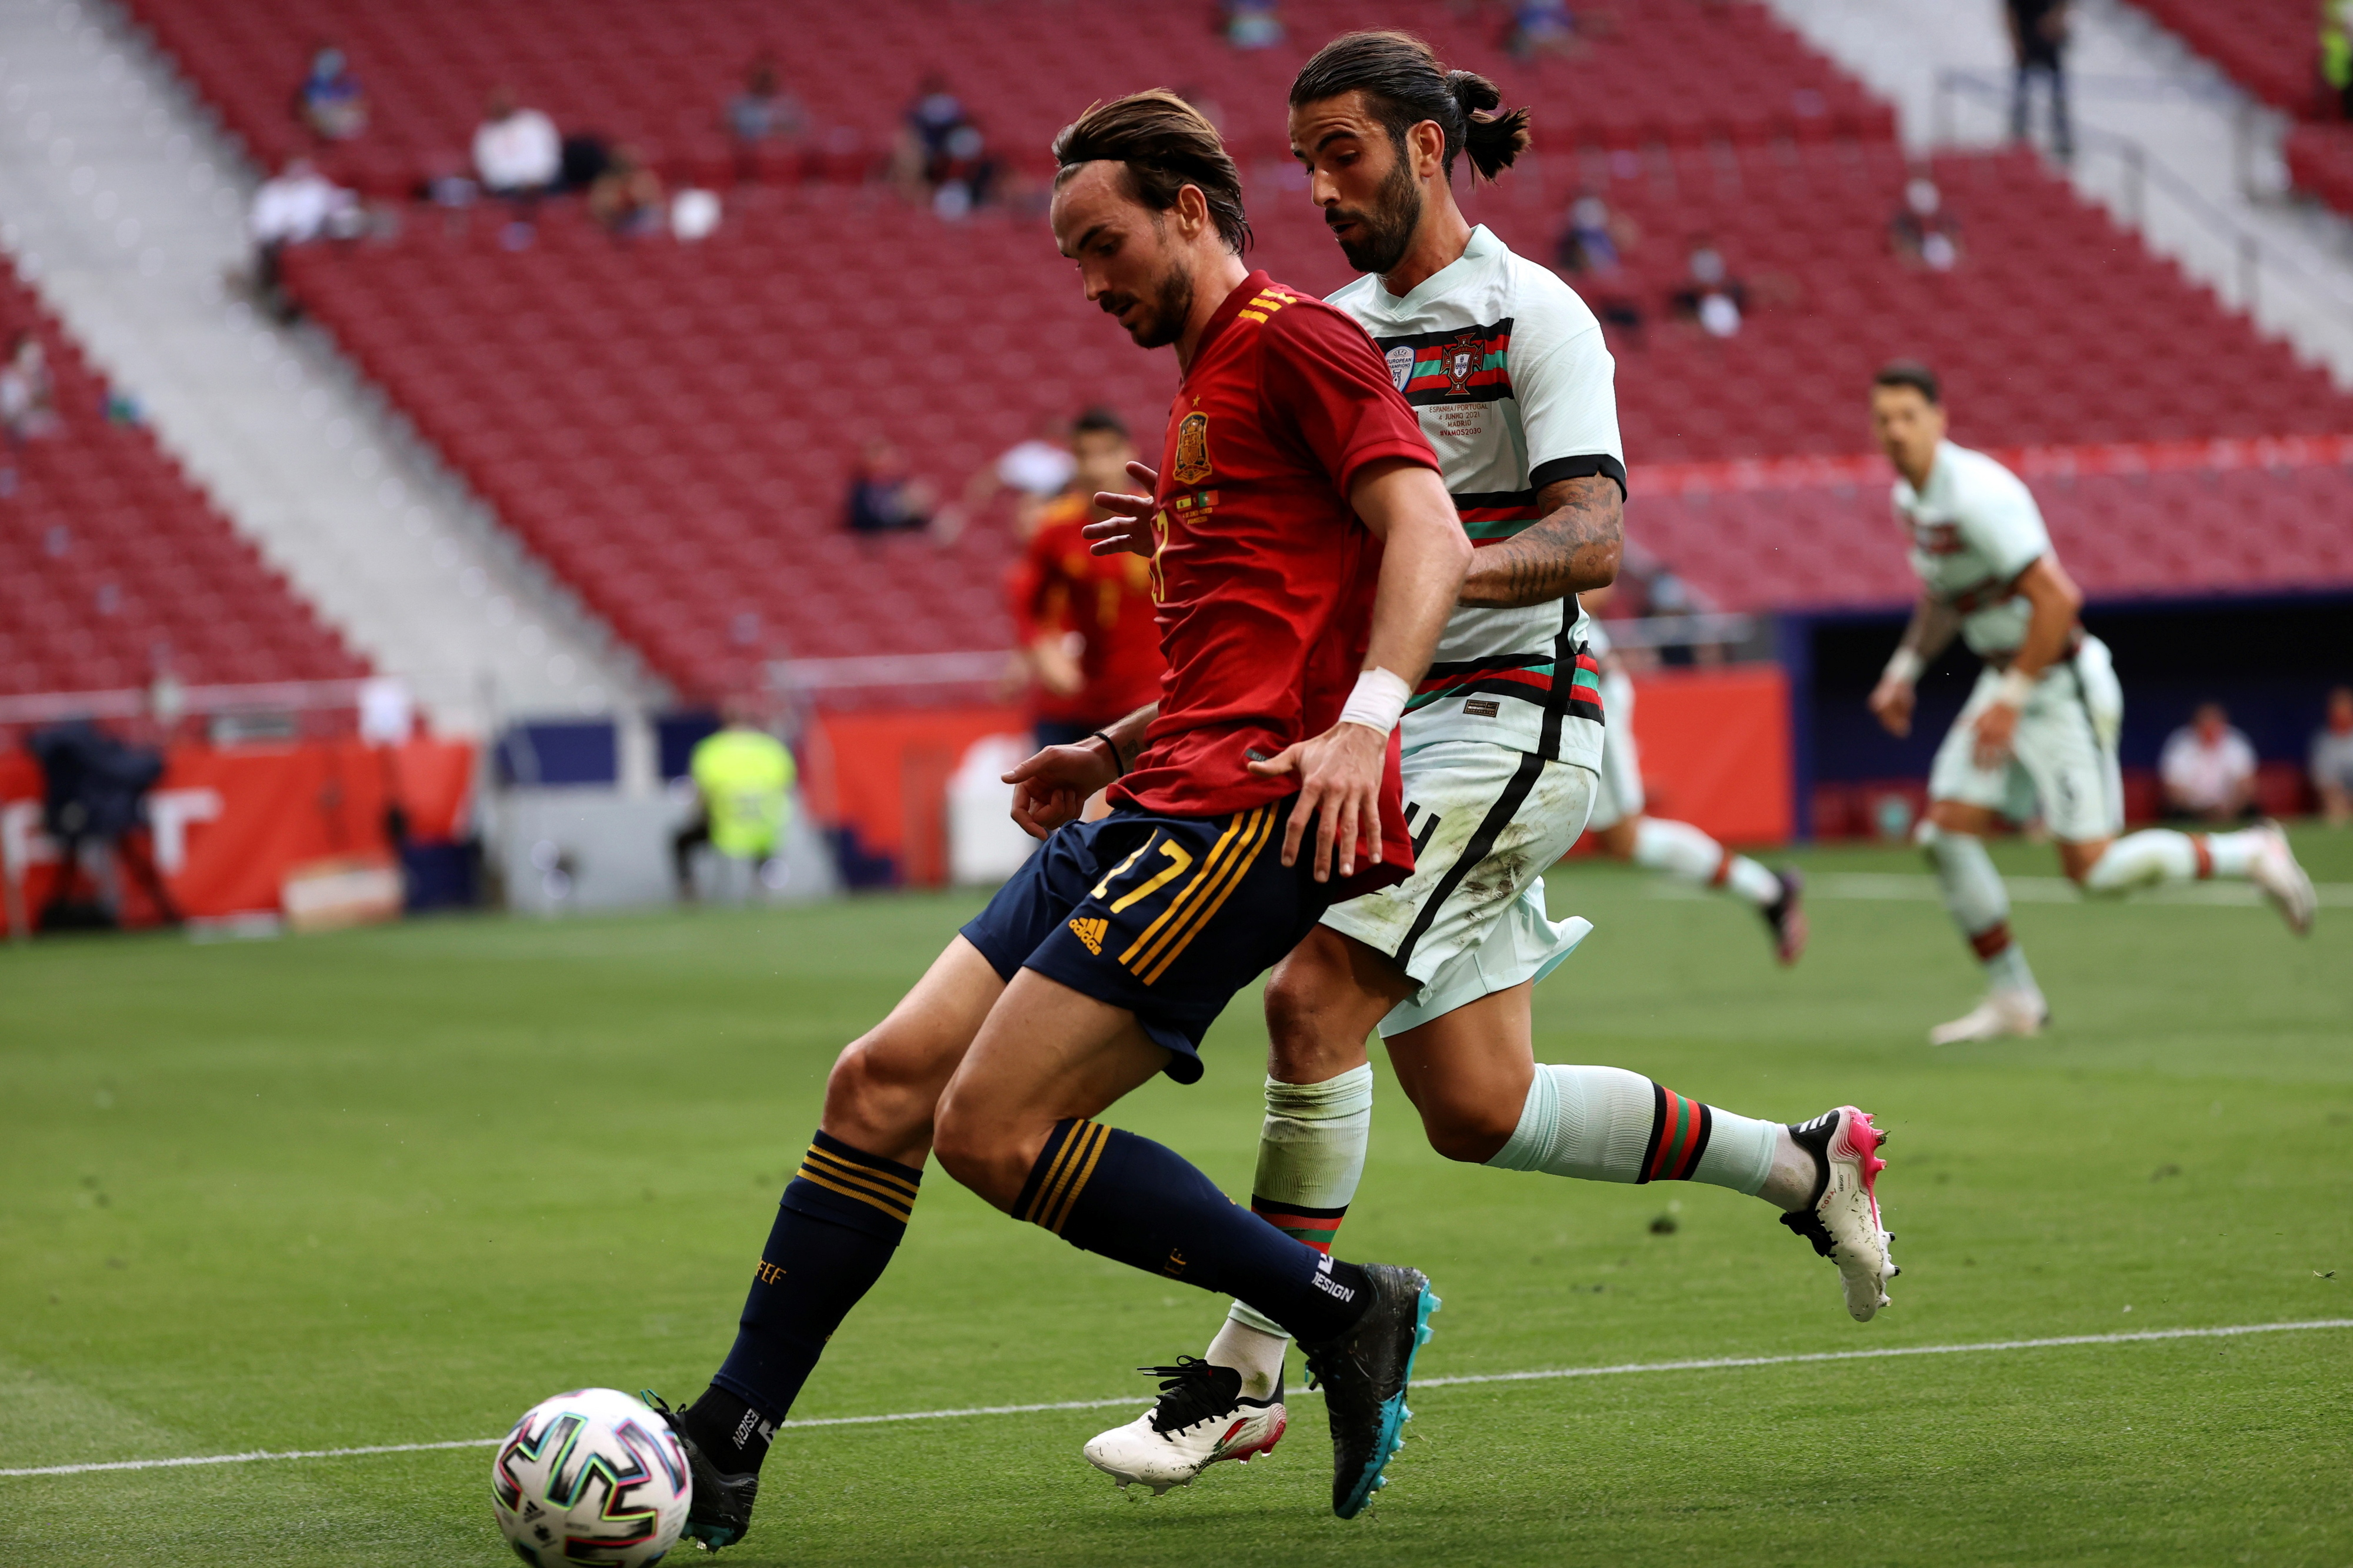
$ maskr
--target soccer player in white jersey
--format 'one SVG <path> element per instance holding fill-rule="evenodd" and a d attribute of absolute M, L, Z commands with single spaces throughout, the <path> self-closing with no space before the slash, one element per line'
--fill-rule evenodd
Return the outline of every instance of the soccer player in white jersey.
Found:
<path fill-rule="evenodd" d="M 1693 824 L 1649 816 L 1632 722 L 1634 694 L 1631 679 L 1612 647 L 1601 622 L 1588 616 L 1586 634 L 1588 647 L 1599 664 L 1606 740 L 1600 778 L 1588 826 L 1602 853 L 1743 900 L 1759 911 L 1774 942 L 1777 957 L 1785 965 L 1793 964 L 1805 950 L 1809 928 L 1802 903 L 1802 878 L 1794 868 L 1773 869 L 1726 847 Z M 1588 613 L 1600 608 L 1611 591 L 1607 588 L 1582 593 L 1579 601 Z"/>
<path fill-rule="evenodd" d="M 1274 973 L 1267 990 L 1271 1074 L 1251 1208 L 1293 1237 L 1328 1247 L 1354 1195 L 1364 1165 L 1372 1088 L 1366 1037 L 1377 1026 L 1433 1147 L 1452 1160 L 1608 1182 L 1694 1179 L 1762 1197 L 1840 1273 L 1846 1308 L 1859 1321 L 1877 1312 L 1894 1270 L 1873 1188 L 1882 1135 L 1865 1113 L 1844 1105 L 1797 1127 L 1731 1114 L 1615 1067 L 1537 1065 L 1532 1051 L 1531 988 L 1575 947 L 1589 922 L 1548 920 L 1541 879 L 1584 830 L 1604 753 L 1599 690 L 1577 592 L 1612 580 L 1620 550 L 1624 474 L 1609 356 L 1594 315 L 1563 282 L 1463 219 L 1449 183 L 1459 153 L 1492 180 L 1526 143 L 1526 111 L 1494 112 L 1501 95 L 1484 78 L 1441 69 L 1426 44 L 1402 34 L 1358 32 L 1335 40 L 1303 68 L 1291 91 L 1291 139 L 1334 236 L 1363 277 L 1331 298 L 1371 333 L 1432 445 L 1466 528 L 1480 547 L 1430 672 L 1409 695 L 1401 686 L 1406 817 L 1415 835 L 1416 871 L 1396 888 L 1335 906 Z M 1155 1407 L 1085 1445 L 1086 1458 L 1123 1484 L 1184 1485 L 1219 1458 L 1251 1458 L 1282 1436 L 1284 1335 L 1273 1323 L 1237 1303 L 1203 1357 L 1148 1369 L 1164 1381 Z M 1104 495 L 1100 503 L 1129 518 L 1092 526 L 1099 548 L 1150 547 L 1134 523 L 1149 500 Z"/>
<path fill-rule="evenodd" d="M 2033 498 L 2024 483 L 1991 458 L 1948 442 L 1937 380 L 1925 365 L 1898 362 L 1880 371 L 1871 395 L 1875 435 L 1899 473 L 1892 494 L 1896 519 L 1912 539 L 1911 562 L 1924 586 L 1908 627 L 1869 700 L 1872 710 L 1893 734 L 1909 733 L 1918 674 L 1958 634 L 1986 667 L 1933 762 L 1928 817 L 1919 832 L 1948 910 L 1985 970 L 1989 991 L 1972 1012 L 1930 1031 L 1934 1045 L 2039 1034 L 2051 1013 L 2009 925 L 2009 897 L 1982 840 L 2040 808 L 2066 874 L 2089 894 L 2112 896 L 2163 882 L 2228 877 L 2254 882 L 2298 933 L 2310 930 L 2316 900 L 2311 884 L 2274 824 L 2210 835 L 2154 828 L 2117 839 L 2123 809 L 2116 750 L 2124 705 L 2108 652 L 2078 621 L 2081 594 L 2060 564 Z"/>

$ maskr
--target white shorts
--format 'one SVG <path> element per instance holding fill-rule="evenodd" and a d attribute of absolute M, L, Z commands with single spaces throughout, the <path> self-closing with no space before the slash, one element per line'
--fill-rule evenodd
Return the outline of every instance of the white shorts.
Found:
<path fill-rule="evenodd" d="M 1632 722 L 1634 691 L 1630 677 L 1613 668 L 1602 677 L 1605 743 L 1599 784 L 1588 827 L 1599 833 L 1644 815 L 1646 803 Z"/>
<path fill-rule="evenodd" d="M 1323 923 L 1389 956 L 1424 986 L 1382 1020 L 1383 1037 L 1398 1034 L 1494 992 L 1541 977 L 1565 960 L 1591 925 L 1578 919 L 1555 924 L 1547 919 L 1541 876 L 1565 855 L 1583 832 L 1599 780 L 1589 769 L 1484 742 L 1443 741 L 1406 752 L 1402 762 L 1406 819 L 1416 843 L 1416 870 L 1405 882 L 1335 906 L 1323 916 Z"/>
<path fill-rule="evenodd" d="M 2012 821 L 2023 822 L 2040 812 L 2051 835 L 2065 842 L 2107 839 L 2123 826 L 2123 804 L 2116 748 L 2123 710 L 2122 694 L 2105 645 L 2087 637 L 2075 657 L 2054 665 L 2038 680 L 2019 719 L 2010 759 L 1997 768 L 1980 768 L 1974 758 L 1974 720 L 1992 701 L 2002 679 L 2000 671 L 1987 667 L 1935 757 L 1930 781 L 1931 800 L 1948 800 L 2000 812 Z"/>

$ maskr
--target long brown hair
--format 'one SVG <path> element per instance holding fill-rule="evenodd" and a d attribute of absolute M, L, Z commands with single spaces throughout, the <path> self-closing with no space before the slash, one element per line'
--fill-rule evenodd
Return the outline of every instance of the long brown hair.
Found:
<path fill-rule="evenodd" d="M 1402 155 L 1408 131 L 1424 120 L 1436 122 L 1445 133 L 1443 166 L 1450 180 L 1457 154 L 1468 150 L 1477 174 L 1492 182 L 1530 144 L 1528 108 L 1500 110 L 1503 97 L 1493 82 L 1472 71 L 1444 69 L 1428 43 L 1409 34 L 1394 31 L 1360 31 L 1345 34 L 1326 45 L 1297 73 L 1288 99 L 1293 108 L 1360 90 Z"/>
<path fill-rule="evenodd" d="M 1201 191 L 1218 232 L 1229 249 L 1240 254 L 1252 237 L 1243 206 L 1239 172 L 1215 126 L 1189 103 L 1166 89 L 1155 89 L 1094 104 L 1056 136 L 1051 148 L 1058 163 L 1057 184 L 1080 164 L 1099 160 L 1123 163 L 1134 195 L 1155 214 L 1172 209 L 1187 184 Z"/>

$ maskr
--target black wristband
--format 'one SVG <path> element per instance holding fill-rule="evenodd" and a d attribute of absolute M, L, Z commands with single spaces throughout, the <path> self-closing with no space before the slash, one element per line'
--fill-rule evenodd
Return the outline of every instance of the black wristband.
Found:
<path fill-rule="evenodd" d="M 1119 777 L 1124 776 L 1126 770 L 1117 742 L 1104 731 L 1099 730 L 1091 733 L 1090 738 L 1103 740 L 1105 743 Z"/>

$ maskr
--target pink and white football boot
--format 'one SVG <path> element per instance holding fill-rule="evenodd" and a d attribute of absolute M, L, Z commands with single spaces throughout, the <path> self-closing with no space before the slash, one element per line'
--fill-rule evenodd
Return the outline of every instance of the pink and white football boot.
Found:
<path fill-rule="evenodd" d="M 1893 1235 L 1884 1229 L 1874 1182 L 1886 1163 L 1876 1155 L 1887 1135 L 1873 1126 L 1870 1114 L 1844 1105 L 1806 1123 L 1788 1128 L 1794 1140 L 1815 1155 L 1820 1174 L 1810 1203 L 1781 1216 L 1781 1223 L 1811 1244 L 1819 1256 L 1833 1260 L 1840 1272 L 1847 1310 L 1857 1321 L 1867 1321 L 1890 1302 L 1885 1283 L 1901 1273 L 1889 1254 Z"/>

